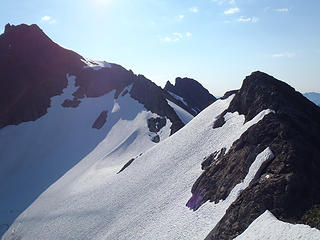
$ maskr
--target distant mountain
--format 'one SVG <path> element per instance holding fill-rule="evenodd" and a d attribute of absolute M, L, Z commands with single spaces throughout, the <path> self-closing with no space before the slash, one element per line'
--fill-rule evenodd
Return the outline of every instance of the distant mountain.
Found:
<path fill-rule="evenodd" d="M 0 38 L 0 197 L 0 237 L 16 217 L 22 212 L 44 191 L 97 147 L 104 146 L 104 159 L 118 171 L 128 160 L 133 159 L 176 132 L 192 119 L 196 114 L 182 102 L 142 75 L 137 75 L 119 65 L 102 61 L 92 61 L 55 43 L 36 25 L 20 25 L 16 26 L 8 24 Z M 122 160 L 112 164 L 113 160 L 120 156 Z"/>
<path fill-rule="evenodd" d="M 320 93 L 314 92 L 310 92 L 302 94 L 311 101 L 317 105 L 320 106 Z"/>
<path fill-rule="evenodd" d="M 181 78 L 177 77 L 175 81 L 175 85 L 173 85 L 168 81 L 166 84 L 164 89 L 168 91 L 171 95 L 184 102 L 187 106 L 191 108 L 193 112 L 197 114 L 198 113 L 207 107 L 215 101 L 216 101 L 216 98 L 211 94 L 210 94 L 208 90 L 203 87 L 200 83 L 193 79 L 187 78 Z"/>

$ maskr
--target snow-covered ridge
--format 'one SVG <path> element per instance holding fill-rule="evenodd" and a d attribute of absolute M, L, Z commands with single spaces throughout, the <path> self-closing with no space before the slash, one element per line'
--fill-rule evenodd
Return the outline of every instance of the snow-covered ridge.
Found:
<path fill-rule="evenodd" d="M 271 114 L 270 110 L 263 111 L 250 121 L 244 123 L 244 117 L 235 112 L 227 115 L 225 124 L 221 128 L 212 129 L 214 118 L 227 109 L 233 96 L 226 99 L 217 101 L 202 112 L 179 131 L 170 137 L 154 146 L 142 154 L 136 149 L 143 148 L 146 142 L 138 140 L 137 135 L 144 136 L 141 131 L 124 129 L 128 122 L 120 120 L 116 127 L 112 128 L 107 138 L 100 143 L 91 153 L 43 193 L 14 223 L 3 238 L 22 237 L 26 239 L 118 239 L 190 239 L 190 235 L 195 239 L 203 239 L 217 222 L 222 218 L 230 204 L 237 198 L 237 194 L 232 194 L 226 201 L 222 201 L 217 204 L 208 202 L 203 205 L 195 212 L 188 209 L 186 204 L 191 194 L 191 187 L 202 171 L 200 167 L 203 158 L 213 152 L 225 147 L 229 149 L 234 141 L 238 139 L 248 128 L 262 119 L 267 114 Z M 260 163 L 272 155 L 267 150 L 258 156 L 245 181 L 235 192 L 245 188 L 258 169 Z M 122 166 L 133 156 L 137 156 L 134 162 L 120 174 L 116 174 Z M 118 133 L 125 135 L 125 132 L 131 132 L 130 136 L 116 143 L 108 139 L 117 139 Z M 132 154 L 123 154 L 128 152 Z"/>
<path fill-rule="evenodd" d="M 179 96 L 172 92 L 168 91 L 167 91 L 169 94 L 177 100 L 181 102 L 186 106 L 188 106 L 187 102 L 183 99 L 185 98 L 183 98 L 180 96 Z"/>
<path fill-rule="evenodd" d="M 317 105 L 320 106 L 320 93 L 314 92 L 311 92 L 307 93 L 302 94 L 311 101 Z"/>
<path fill-rule="evenodd" d="M 82 62 L 86 64 L 87 65 L 83 67 L 86 68 L 90 68 L 94 70 L 99 70 L 103 68 L 110 68 L 112 67 L 111 64 L 105 61 L 95 61 L 91 60 L 84 58 L 86 59 L 81 59 Z"/>
<path fill-rule="evenodd" d="M 259 239 L 270 240 L 291 240 L 295 239 L 306 240 L 316 240 L 320 239 L 320 231 L 307 225 L 299 224 L 292 224 L 283 222 L 277 219 L 272 213 L 267 210 L 265 212 L 249 225 L 249 226 L 242 234 L 235 238 L 235 240 L 255 240 Z"/>
<path fill-rule="evenodd" d="M 167 99 L 167 103 L 172 107 L 180 119 L 184 124 L 186 124 L 191 121 L 194 117 L 193 115 L 192 115 L 188 112 L 179 106 Z"/>

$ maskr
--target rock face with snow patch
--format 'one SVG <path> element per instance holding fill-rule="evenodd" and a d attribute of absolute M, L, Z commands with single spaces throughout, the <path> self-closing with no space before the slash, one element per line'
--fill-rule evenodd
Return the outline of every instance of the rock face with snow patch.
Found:
<path fill-rule="evenodd" d="M 180 129 L 184 124 L 178 116 L 172 107 L 169 106 L 166 100 L 172 98 L 166 91 L 162 89 L 142 75 L 136 75 L 131 71 L 126 70 L 120 65 L 88 60 L 74 52 L 61 47 L 46 36 L 44 32 L 36 25 L 26 25 L 24 24 L 16 26 L 7 24 L 4 32 L 0 37 L 0 128 L 10 125 L 15 125 L 29 121 L 34 121 L 46 114 L 50 104 L 50 100 L 53 96 L 60 95 L 67 84 L 66 74 L 75 75 L 77 90 L 73 93 L 73 97 L 64 101 L 62 106 L 76 108 L 81 104 L 81 100 L 86 97 L 93 98 L 102 96 L 114 90 L 116 99 L 124 88 L 132 84 L 130 93 L 132 97 L 141 103 L 149 110 L 162 116 L 168 117 L 173 124 L 171 134 Z M 173 100 L 178 104 L 182 104 L 177 100 Z M 207 106 L 210 102 L 206 102 Z"/>
<path fill-rule="evenodd" d="M 320 169 L 320 109 L 309 101 L 287 84 L 261 72 L 254 72 L 244 80 L 242 87 L 236 94 L 229 107 L 217 120 L 225 117 L 225 113 L 235 111 L 245 115 L 246 121 L 250 121 L 257 113 L 266 108 L 273 109 L 276 113 L 268 115 L 258 123 L 250 128 L 237 140 L 226 154 L 215 154 L 207 158 L 205 162 L 205 170 L 193 186 L 192 191 L 193 195 L 187 205 L 195 210 L 207 201 L 218 202 L 225 199 L 237 183 L 243 179 L 256 156 L 268 146 L 274 154 L 274 158 L 264 163 L 260 170 L 250 184 L 240 195 L 237 199 L 228 209 L 225 215 L 212 231 L 206 239 L 232 239 L 244 231 L 253 221 L 267 210 L 271 212 L 279 219 L 286 222 L 308 224 L 319 229 L 319 222 L 320 216 L 318 208 L 320 201 L 320 177 L 318 173 Z M 222 121 L 219 127 L 224 126 Z"/>
<path fill-rule="evenodd" d="M 203 87 L 200 83 L 193 79 L 189 78 L 182 78 L 178 77 L 175 81 L 175 85 L 173 85 L 168 81 L 164 89 L 171 93 L 175 94 L 183 98 L 186 102 L 188 106 L 191 110 L 197 114 L 198 113 L 208 106 L 213 103 L 216 99 L 212 94 L 210 94 L 208 90 Z"/>

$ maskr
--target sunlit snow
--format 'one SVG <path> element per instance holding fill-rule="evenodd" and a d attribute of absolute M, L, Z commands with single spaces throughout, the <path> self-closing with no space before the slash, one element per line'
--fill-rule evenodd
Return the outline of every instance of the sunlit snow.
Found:
<path fill-rule="evenodd" d="M 105 163 L 116 172 L 130 159 L 137 156 L 156 144 L 152 142 L 147 123 L 147 118 L 159 116 L 145 109 L 143 105 L 131 98 L 129 94 L 119 96 L 115 102 L 114 97 L 115 90 L 98 98 L 83 98 L 78 108 L 65 108 L 61 106 L 64 100 L 72 97 L 72 93 L 76 91 L 74 85 L 75 77 L 68 75 L 69 83 L 68 88 L 64 89 L 63 94 L 52 98 L 50 107 L 47 114 L 35 121 L 26 122 L 15 126 L 8 126 L 0 130 L 0 157 L 1 161 L 0 174 L 0 223 L 1 229 L 5 230 L 20 213 L 24 210 L 44 191 L 96 147 L 96 150 L 91 155 L 99 156 L 100 161 L 90 167 L 99 169 L 91 180 L 95 182 L 103 180 L 105 172 L 103 165 L 103 158 L 109 155 Z M 106 124 L 99 130 L 91 127 L 102 111 L 108 111 Z M 77 185 L 77 191 L 83 191 L 91 187 L 84 183 L 91 173 L 89 167 L 84 175 L 78 178 L 80 185 Z M 159 133 L 161 141 L 170 135 L 171 122 L 167 120 L 167 124 Z M 99 146 L 103 149 L 100 154 Z M 45 213 L 51 210 L 46 208 Z"/>
<path fill-rule="evenodd" d="M 172 107 L 180 119 L 184 124 L 186 124 L 191 121 L 194 117 L 193 115 L 192 115 L 188 112 L 179 106 L 169 100 L 167 100 L 168 104 Z"/>
<path fill-rule="evenodd" d="M 131 150 L 142 148 L 146 141 L 135 141 L 135 147 L 131 143 L 136 137 L 136 131 L 125 129 L 127 121 L 121 121 L 114 131 L 110 131 L 108 139 L 114 139 L 120 133 L 122 141 L 114 140 L 118 143 L 106 140 L 102 141 L 91 153 L 43 193 L 14 223 L 5 235 L 5 239 L 12 237 L 23 237 L 23 239 L 134 239 L 191 239 L 203 239 L 224 214 L 229 205 L 236 199 L 239 190 L 245 188 L 259 166 L 254 164 L 244 182 L 236 186 L 236 194 L 232 193 L 227 199 L 216 204 L 207 202 L 195 212 L 188 209 L 186 204 L 191 195 L 191 187 L 201 173 L 201 163 L 204 157 L 224 147 L 229 149 L 234 141 L 238 139 L 248 128 L 262 119 L 266 114 L 270 114 L 271 110 L 264 110 L 254 118 L 244 124 L 244 116 L 234 113 L 229 113 L 226 118 L 226 123 L 220 128 L 212 129 L 214 118 L 226 110 L 233 96 L 225 100 L 219 100 L 203 111 L 178 132 L 138 156 L 132 164 L 121 173 L 117 175 L 120 165 L 129 160 L 128 148 L 132 146 Z M 270 156 L 268 149 L 257 157 L 256 161 L 261 162 Z"/>
<path fill-rule="evenodd" d="M 105 61 L 95 61 L 87 59 L 81 59 L 82 62 L 86 64 L 87 65 L 83 67 L 86 68 L 90 68 L 94 70 L 100 70 L 102 68 L 111 68 L 111 64 Z"/>
<path fill-rule="evenodd" d="M 295 239 L 304 240 L 320 240 L 320 231 L 307 225 L 299 224 L 292 224 L 283 222 L 277 219 L 272 213 L 267 210 L 253 222 L 250 225 L 242 234 L 238 236 L 235 240 L 255 240 L 259 239 L 268 240 L 291 240 Z"/>

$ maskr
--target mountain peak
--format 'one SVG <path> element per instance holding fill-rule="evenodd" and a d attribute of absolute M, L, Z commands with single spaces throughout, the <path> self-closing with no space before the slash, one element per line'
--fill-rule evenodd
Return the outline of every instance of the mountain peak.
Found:
<path fill-rule="evenodd" d="M 168 80 L 164 89 L 181 97 L 185 99 L 188 99 L 187 102 L 189 106 L 193 109 L 198 113 L 216 100 L 216 98 L 206 89 L 197 81 L 193 79 L 189 78 L 185 78 L 177 77 L 175 80 L 175 85 L 171 84 Z"/>
<path fill-rule="evenodd" d="M 5 25 L 5 33 L 7 33 L 13 31 L 17 31 L 26 30 L 30 31 L 31 30 L 35 31 L 39 31 L 43 32 L 40 27 L 36 24 L 26 25 L 28 24 L 24 24 L 14 25 L 9 23 Z"/>
<path fill-rule="evenodd" d="M 245 78 L 241 87 L 229 107 L 230 112 L 238 111 L 246 116 L 246 121 L 250 120 L 258 113 L 264 109 L 270 108 L 280 113 L 289 111 L 296 112 L 298 111 L 304 114 L 310 115 L 315 106 L 292 87 L 288 85 L 288 84 L 260 71 L 256 71 Z"/>

